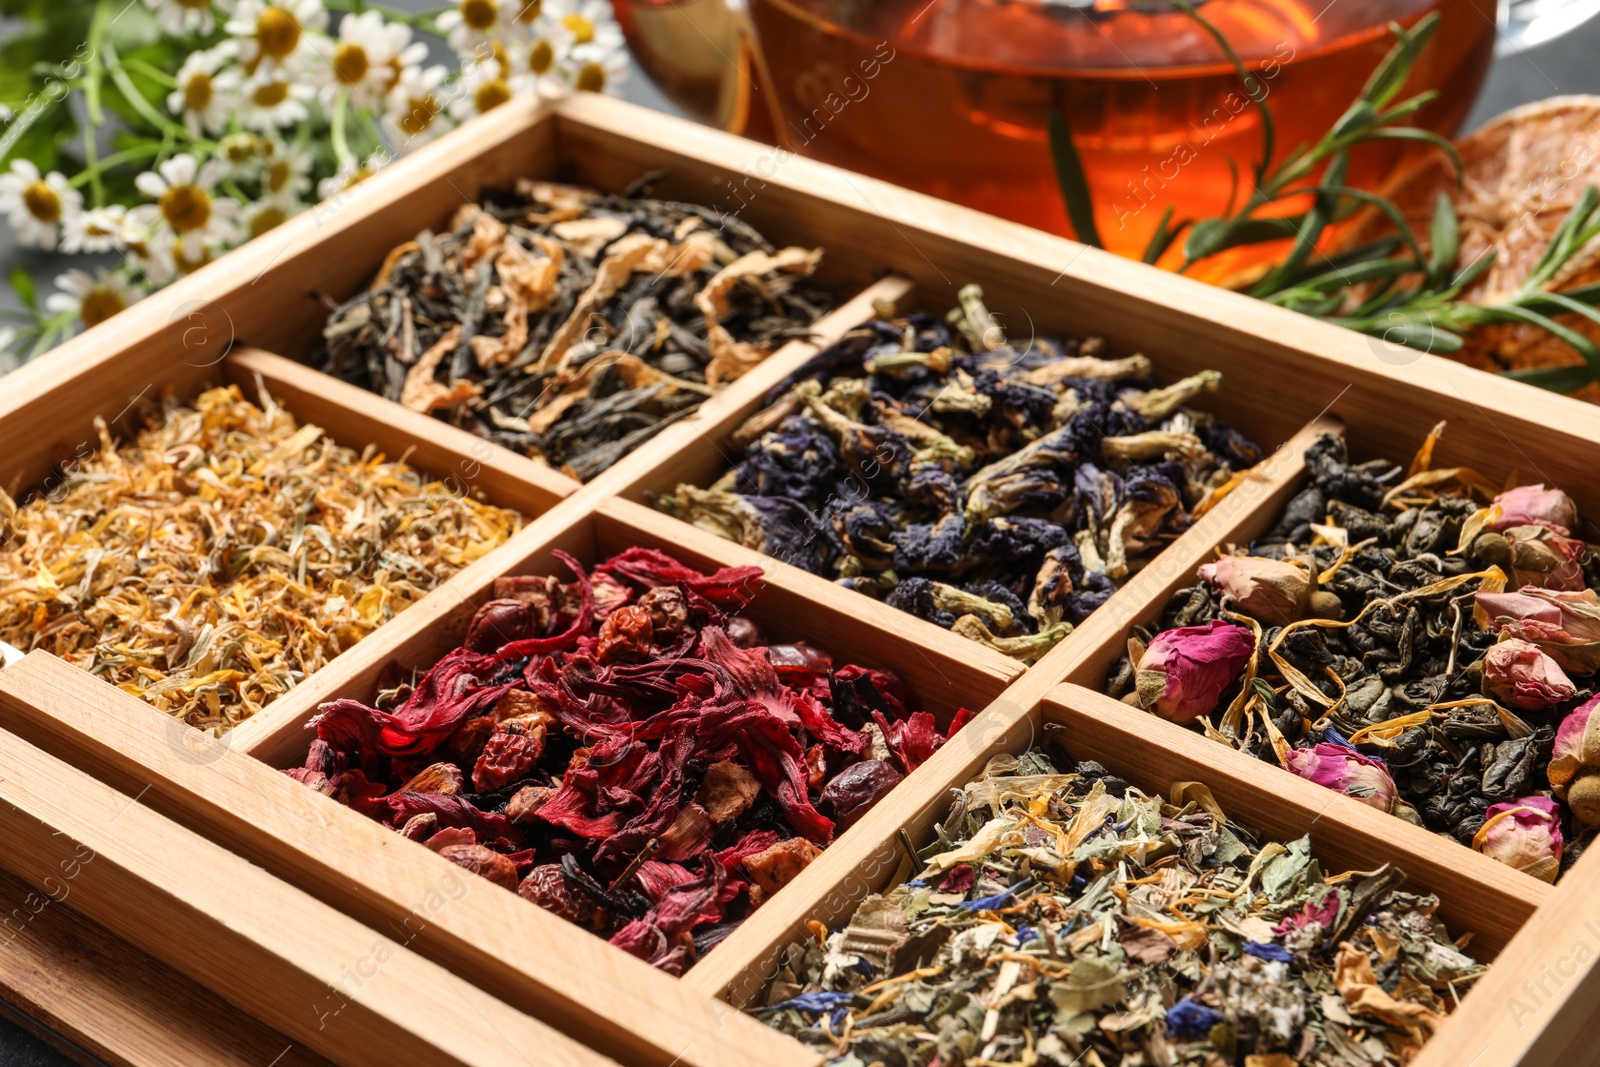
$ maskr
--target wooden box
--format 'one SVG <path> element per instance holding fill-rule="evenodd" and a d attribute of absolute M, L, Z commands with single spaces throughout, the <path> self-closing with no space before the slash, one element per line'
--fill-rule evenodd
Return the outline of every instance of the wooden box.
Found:
<path fill-rule="evenodd" d="M 370 698 L 385 663 L 425 667 L 453 645 L 499 575 L 546 572 L 556 548 L 590 561 L 632 544 L 664 545 L 690 565 L 762 564 L 768 585 L 750 611 L 775 636 L 801 639 L 901 673 L 926 705 L 945 715 L 965 705 L 979 717 L 681 979 L 671 977 L 489 885 L 415 929 L 405 950 L 514 1012 L 533 1016 L 622 1064 L 815 1064 L 816 1056 L 736 1009 L 761 996 L 779 950 L 811 921 L 833 923 L 903 872 L 905 838 L 922 845 L 950 787 L 968 781 L 995 752 L 1022 750 L 1047 728 L 1063 731 L 1071 749 L 1154 791 L 1186 777 L 1206 783 L 1229 811 L 1277 835 L 1309 834 L 1329 865 L 1369 869 L 1391 861 L 1439 897 L 1452 930 L 1476 932 L 1471 951 L 1496 962 L 1416 1062 L 1422 1066 L 1540 1064 L 1593 1049 L 1582 1024 L 1600 983 L 1593 965 L 1600 938 L 1600 858 L 1584 857 L 1556 888 L 1093 693 L 1135 624 L 1148 621 L 1218 544 L 1246 541 L 1270 524 L 1303 475 L 1300 454 L 1317 433 L 1342 426 L 1357 456 L 1409 457 L 1436 421 L 1450 422 L 1440 457 L 1497 475 L 1512 469 L 1570 491 L 1584 514 L 1600 510 L 1600 491 L 1586 477 L 1600 426 L 1598 409 L 1355 335 L 1037 232 L 616 102 L 582 95 L 547 108 L 511 103 L 151 298 L 6 379 L 0 394 L 0 484 L 28 487 L 47 479 L 59 450 L 92 438 L 92 416 L 114 419 L 142 391 L 262 378 L 289 409 L 351 446 L 372 442 L 435 473 L 455 472 L 490 498 L 534 516 L 523 531 L 217 743 L 39 652 L 0 672 L 0 749 L 34 747 L 131 796 L 171 824 L 268 872 L 261 892 L 293 892 L 380 931 L 402 928 L 427 884 L 449 872 L 448 862 L 277 773 L 304 757 L 307 719 L 330 697 Z M 1215 368 L 1226 381 L 1206 405 L 1276 453 L 1053 651 L 1029 669 L 927 623 L 649 510 L 647 500 L 685 480 L 703 484 L 728 465 L 727 437 L 785 373 L 886 299 L 943 312 L 966 282 L 981 283 L 993 310 L 1042 334 L 1104 336 L 1117 353 L 1146 352 L 1164 381 Z M 659 194 L 735 212 L 776 242 L 823 246 L 821 280 L 846 298 L 810 344 L 792 344 L 587 486 L 291 362 L 314 347 L 325 312 L 316 294 L 342 298 L 361 288 L 389 250 L 490 188 L 532 175 L 619 189 L 656 170 Z M 139 1062 L 132 1040 L 64 993 L 49 1004 L 57 1030 L 113 1062 Z M 183 961 L 178 947 L 142 944 L 130 976 Z M 67 958 L 67 934 L 40 928 L 39 959 Z M 184 1024 L 175 1018 L 164 1039 L 179 1042 Z"/>

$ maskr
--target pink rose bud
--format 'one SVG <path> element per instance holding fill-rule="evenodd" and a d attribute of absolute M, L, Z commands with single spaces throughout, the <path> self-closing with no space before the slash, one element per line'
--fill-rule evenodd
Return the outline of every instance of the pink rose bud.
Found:
<path fill-rule="evenodd" d="M 1499 532 L 1518 525 L 1537 525 L 1546 527 L 1566 536 L 1577 524 L 1576 507 L 1570 497 L 1559 489 L 1546 489 L 1542 483 L 1517 487 L 1500 494 L 1493 501 L 1501 508 L 1502 516 L 1488 528 Z"/>
<path fill-rule="evenodd" d="M 1224 692 L 1238 680 L 1256 645 L 1253 633 L 1242 627 L 1218 620 L 1203 626 L 1177 628 L 1156 634 L 1138 665 L 1136 676 L 1137 694 L 1144 708 L 1174 722 L 1189 723 L 1215 710 Z"/>
<path fill-rule="evenodd" d="M 1564 845 L 1559 806 L 1552 798 L 1535 796 L 1492 805 L 1488 809 L 1483 823 L 1472 843 L 1474 849 L 1492 858 L 1552 884 L 1557 878 Z"/>
<path fill-rule="evenodd" d="M 1383 763 L 1349 748 L 1328 742 L 1321 742 L 1309 749 L 1290 750 L 1286 758 L 1286 767 L 1295 774 L 1312 782 L 1337 791 L 1387 813 L 1392 810 L 1397 794 L 1396 787 Z"/>
<path fill-rule="evenodd" d="M 1600 713 L 1600 695 L 1587 701 L 1567 715 L 1558 728 L 1547 773 L 1555 796 L 1567 802 L 1575 817 L 1589 826 L 1600 825 Z"/>
<path fill-rule="evenodd" d="M 1600 599 L 1593 590 L 1564 591 L 1525 586 L 1517 593 L 1475 593 L 1475 604 L 1486 616 L 1487 627 L 1496 634 L 1506 634 L 1531 642 L 1553 658 L 1565 670 L 1586 674 L 1600 670 Z"/>
<path fill-rule="evenodd" d="M 1198 576 L 1230 601 L 1233 609 L 1269 625 L 1286 625 L 1302 616 L 1311 587 L 1310 577 L 1306 570 L 1287 561 L 1251 556 L 1224 556 L 1198 569 Z"/>
<path fill-rule="evenodd" d="M 1482 685 L 1484 695 L 1495 699 L 1516 710 L 1532 712 L 1548 709 L 1575 696 L 1578 689 L 1555 660 L 1528 641 L 1512 638 L 1496 644 L 1485 654 Z"/>

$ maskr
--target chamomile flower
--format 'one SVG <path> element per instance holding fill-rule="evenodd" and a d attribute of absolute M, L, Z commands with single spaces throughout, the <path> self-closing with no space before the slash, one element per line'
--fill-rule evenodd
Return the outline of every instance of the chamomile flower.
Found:
<path fill-rule="evenodd" d="M 331 108 L 339 91 L 347 92 L 357 108 L 373 108 L 383 95 L 383 84 L 390 72 L 391 40 L 381 14 L 373 10 L 359 14 L 347 15 L 340 21 L 338 38 L 332 42 L 331 62 L 320 68 L 320 98 L 324 108 Z"/>
<path fill-rule="evenodd" d="M 192 135 L 199 136 L 203 130 L 215 134 L 226 127 L 234 97 L 242 80 L 241 73 L 237 68 L 219 69 L 232 55 L 231 41 L 214 49 L 192 52 L 180 68 L 176 77 L 178 87 L 167 96 L 167 106 L 174 114 L 181 115 L 186 127 Z"/>
<path fill-rule="evenodd" d="M 472 63 L 465 68 L 455 87 L 456 91 L 448 106 L 451 116 L 459 122 L 487 112 L 511 100 L 516 91 L 527 88 L 522 75 L 507 76 L 498 62 Z"/>
<path fill-rule="evenodd" d="M 310 174 L 313 163 L 311 153 L 301 145 L 276 142 L 267 142 L 268 150 L 260 174 L 260 183 L 264 194 L 270 197 L 287 198 L 298 201 L 310 190 L 311 184 Z"/>
<path fill-rule="evenodd" d="M 383 127 L 391 143 L 401 152 L 407 152 L 434 139 L 454 125 L 445 111 L 445 101 L 441 99 L 440 87 L 447 76 L 447 70 L 441 65 L 423 70 L 409 68 L 386 98 Z"/>
<path fill-rule="evenodd" d="M 267 131 L 294 125 L 308 118 L 307 104 L 316 96 L 313 87 L 283 71 L 269 73 L 262 71 L 245 81 L 239 97 L 239 118 L 242 125 L 249 129 Z"/>
<path fill-rule="evenodd" d="M 595 45 L 607 52 L 621 52 L 625 46 L 621 29 L 612 16 L 610 5 L 606 0 L 545 0 L 543 7 L 543 22 L 550 27 L 558 53 L 566 55 L 579 45 Z"/>
<path fill-rule="evenodd" d="M 110 204 L 103 207 L 75 212 L 64 219 L 60 248 L 65 253 L 101 253 L 110 251 L 119 246 L 126 227 L 126 209 L 120 204 Z"/>
<path fill-rule="evenodd" d="M 172 36 L 210 35 L 215 27 L 215 19 L 210 0 L 144 0 L 145 6 L 155 12 L 160 30 Z"/>
<path fill-rule="evenodd" d="M 19 244 L 53 250 L 57 247 L 61 223 L 81 211 L 82 195 L 69 187 L 65 177 L 57 171 L 43 176 L 33 163 L 24 159 L 15 159 L 8 173 L 0 174 L 0 213 L 6 216 Z"/>
<path fill-rule="evenodd" d="M 6 326 L 0 326 L 0 367 L 6 366 L 11 353 L 10 351 L 16 339 L 16 332 L 14 328 Z"/>
<path fill-rule="evenodd" d="M 330 200 L 342 195 L 389 163 L 392 158 L 387 152 L 379 150 L 368 157 L 364 163 L 351 159 L 346 160 L 332 177 L 322 180 L 318 186 L 318 197 L 323 200 Z"/>
<path fill-rule="evenodd" d="M 322 30 L 327 25 L 327 14 L 320 0 L 239 0 L 225 29 L 238 39 L 239 57 L 248 75 L 263 70 L 270 71 L 292 65 L 310 45 L 310 35 Z"/>
<path fill-rule="evenodd" d="M 395 89 L 407 75 L 420 73 L 422 64 L 428 56 L 428 46 L 423 42 L 413 40 L 413 31 L 409 25 L 399 22 L 390 22 L 384 29 L 388 36 L 389 58 L 377 78 L 380 89 L 380 95 L 385 97 Z"/>
<path fill-rule="evenodd" d="M 244 233 L 250 238 L 258 237 L 286 221 L 302 210 L 303 206 L 296 197 L 280 195 L 269 195 L 245 207 L 241 223 Z"/>
<path fill-rule="evenodd" d="M 230 198 L 212 196 L 212 190 L 225 168 L 221 161 L 211 160 L 201 167 L 193 155 L 182 153 L 160 164 L 157 172 L 145 172 L 135 179 L 136 188 L 157 202 L 134 209 L 129 216 L 139 216 L 138 223 L 151 222 L 158 238 L 162 225 L 178 237 L 174 255 L 180 269 L 209 255 L 209 247 L 225 243 L 233 238 L 240 205 Z"/>
<path fill-rule="evenodd" d="M 171 233 L 163 229 L 158 233 L 152 233 L 149 225 L 138 225 L 130 218 L 130 226 L 123 234 L 127 263 L 151 290 L 161 288 L 176 278 L 178 273 L 173 254 L 174 239 Z"/>
<path fill-rule="evenodd" d="M 82 270 L 72 269 L 58 276 L 54 282 L 59 291 L 46 298 L 45 306 L 48 311 L 56 313 L 70 312 L 80 318 L 86 328 L 92 327 L 112 317 L 140 299 L 144 295 L 128 277 L 119 271 L 113 272 L 101 267 L 92 275 Z"/>
<path fill-rule="evenodd" d="M 499 0 L 459 0 L 456 6 L 440 15 L 436 22 L 438 30 L 446 36 L 451 47 L 462 57 L 480 56 L 481 46 L 505 34 L 512 23 Z"/>
<path fill-rule="evenodd" d="M 625 80 L 630 70 L 628 55 L 623 50 L 606 48 L 597 43 L 575 45 L 562 65 L 563 71 L 573 88 L 581 92 L 603 92 L 618 85 Z"/>

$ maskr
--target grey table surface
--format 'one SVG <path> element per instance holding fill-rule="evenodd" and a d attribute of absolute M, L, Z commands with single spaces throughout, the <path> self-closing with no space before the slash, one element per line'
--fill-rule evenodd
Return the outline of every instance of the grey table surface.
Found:
<path fill-rule="evenodd" d="M 1554 41 L 1499 57 L 1494 64 L 1486 86 L 1468 120 L 1469 129 L 1514 106 L 1555 95 L 1574 93 L 1600 93 L 1600 65 L 1593 60 L 1600 51 L 1600 18 Z M 0 1067 L 67 1067 L 73 1062 L 13 1023 L 0 1018 Z M 19 263 L 37 276 L 60 270 L 83 259 L 70 260 L 16 247 L 6 229 L 0 226 L 0 278 Z M 632 101 L 667 111 L 676 110 L 637 72 L 625 84 L 623 95 Z M 420 11 L 437 9 L 436 0 L 398 0 L 394 6 Z M 0 286 L 0 309 L 16 310 L 21 307 L 9 287 Z"/>

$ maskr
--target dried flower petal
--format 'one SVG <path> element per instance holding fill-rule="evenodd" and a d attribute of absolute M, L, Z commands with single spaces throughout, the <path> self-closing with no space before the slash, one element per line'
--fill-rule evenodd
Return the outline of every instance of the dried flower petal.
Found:
<path fill-rule="evenodd" d="M 1473 847 L 1488 856 L 1547 882 L 1554 882 L 1559 871 L 1563 847 L 1560 810 L 1556 802 L 1548 797 L 1527 797 L 1493 805 L 1487 811 L 1484 823 L 1474 838 Z"/>
<path fill-rule="evenodd" d="M 1364 755 L 1350 747 L 1323 742 L 1306 749 L 1290 750 L 1285 759 L 1285 767 L 1300 777 L 1334 790 L 1386 813 L 1392 810 L 1396 796 L 1396 788 L 1387 768 L 1381 761 Z"/>
<path fill-rule="evenodd" d="M 1202 626 L 1165 631 L 1152 640 L 1138 666 L 1138 692 L 1142 707 L 1170 720 L 1184 724 L 1213 713 L 1226 689 L 1235 684 L 1256 646 L 1249 630 L 1219 620 Z"/>
<path fill-rule="evenodd" d="M 1547 489 L 1541 484 L 1515 487 L 1496 496 L 1493 503 L 1500 509 L 1501 515 L 1489 528 L 1498 532 L 1520 525 L 1541 525 L 1565 536 L 1577 527 L 1576 505 L 1567 494 L 1556 488 Z"/>
<path fill-rule="evenodd" d="M 1578 690 L 1557 662 L 1530 642 L 1512 638 L 1497 643 L 1485 654 L 1483 662 L 1483 692 L 1512 708 L 1523 711 L 1541 711 L 1572 699 Z"/>

